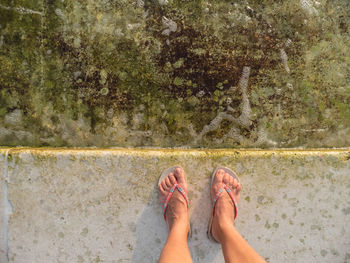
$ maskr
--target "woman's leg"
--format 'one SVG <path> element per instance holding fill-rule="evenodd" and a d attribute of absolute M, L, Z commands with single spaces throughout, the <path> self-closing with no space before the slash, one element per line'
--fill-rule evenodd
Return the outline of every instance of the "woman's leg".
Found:
<path fill-rule="evenodd" d="M 263 258 L 250 246 L 234 227 L 234 207 L 232 201 L 226 191 L 224 191 L 216 202 L 212 228 L 212 235 L 221 244 L 225 260 L 226 263 L 230 263 L 234 262 L 245 263 L 265 262 Z M 232 191 L 236 204 L 238 201 L 240 196 L 241 186 L 234 178 L 221 169 L 219 169 L 216 174 L 212 186 L 212 197 L 219 190 L 224 182 Z"/>
<path fill-rule="evenodd" d="M 189 229 L 188 220 L 188 210 L 186 202 L 184 198 L 178 190 L 175 190 L 174 193 L 169 201 L 166 213 L 166 218 L 169 229 L 169 234 L 160 256 L 159 263 L 191 263 L 192 261 L 189 250 L 187 241 L 187 237 Z M 184 175 L 184 171 L 180 168 L 176 168 L 174 174 L 172 173 L 161 182 L 159 186 L 159 194 L 161 203 L 163 204 L 173 184 L 178 183 L 184 190 L 187 195 L 187 184 Z"/>

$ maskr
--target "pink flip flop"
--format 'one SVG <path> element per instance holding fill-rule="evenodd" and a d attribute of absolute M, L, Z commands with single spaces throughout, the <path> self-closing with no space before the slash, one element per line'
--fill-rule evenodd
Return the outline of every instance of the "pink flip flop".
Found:
<path fill-rule="evenodd" d="M 237 215 L 237 206 L 236 202 L 233 197 L 231 189 L 223 183 L 217 193 L 216 191 L 215 197 L 211 196 L 212 202 L 212 211 L 208 226 L 207 234 L 209 239 L 215 242 L 217 242 L 212 235 L 211 231 L 213 218 L 215 210 L 216 201 L 220 198 L 221 195 L 224 190 L 227 192 L 233 203 L 234 207 L 234 219 L 236 219 Z M 216 174 L 219 169 L 222 169 L 227 173 L 234 178 L 239 182 L 239 179 L 237 175 L 230 169 L 226 167 L 217 167 L 214 171 L 212 175 L 210 190 L 211 191 L 214 178 Z"/>
<path fill-rule="evenodd" d="M 187 208 L 189 208 L 189 200 L 184 190 L 179 184 L 175 183 L 171 188 L 164 203 L 162 207 L 162 212 L 164 219 L 166 222 L 168 224 L 166 220 L 166 210 L 168 206 L 168 204 L 175 190 L 177 189 L 185 199 L 186 200 Z M 163 179 L 167 177 L 170 173 L 174 173 L 176 168 L 183 168 L 180 166 L 174 166 L 164 170 L 160 176 L 158 181 L 158 185 L 160 184 Z M 189 223 L 189 232 L 188 236 L 191 236 L 191 232 L 190 221 Z M 187 181 L 186 173 L 185 176 L 185 180 Z M 169 225 L 168 228 L 169 230 Z"/>

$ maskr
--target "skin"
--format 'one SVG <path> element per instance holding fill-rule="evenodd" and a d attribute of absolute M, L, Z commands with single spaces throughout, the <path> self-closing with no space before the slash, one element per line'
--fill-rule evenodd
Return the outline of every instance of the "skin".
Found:
<path fill-rule="evenodd" d="M 216 203 L 211 232 L 216 241 L 221 244 L 222 249 L 226 263 L 241 262 L 239 263 L 265 262 L 244 239 L 239 233 L 234 226 L 234 208 L 233 203 L 228 194 L 224 191 Z M 183 196 L 176 190 L 170 200 L 166 212 L 166 218 L 169 229 L 169 234 L 160 256 L 159 263 L 176 263 L 181 262 L 186 263 L 193 262 L 190 255 L 187 240 L 188 230 L 189 232 L 188 217 L 189 217 L 186 202 Z M 175 172 L 168 175 L 158 186 L 160 202 L 163 204 L 173 184 L 178 183 L 188 194 L 188 189 L 183 170 L 180 168 L 176 168 Z M 236 203 L 239 201 L 240 193 L 242 187 L 239 182 L 232 177 L 223 170 L 219 169 L 216 174 L 212 186 L 211 195 L 214 196 L 224 183 L 231 189 Z"/>

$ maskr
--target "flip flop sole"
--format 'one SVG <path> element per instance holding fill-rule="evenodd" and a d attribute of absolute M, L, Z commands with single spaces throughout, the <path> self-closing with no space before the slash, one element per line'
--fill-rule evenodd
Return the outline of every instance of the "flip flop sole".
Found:
<path fill-rule="evenodd" d="M 161 174 L 158 181 L 158 187 L 162 181 L 171 173 L 174 173 L 176 168 L 181 168 L 182 170 L 182 167 L 178 165 L 171 167 L 164 170 Z M 189 231 L 188 236 L 191 237 L 191 225 L 189 220 Z M 185 180 L 187 183 L 187 178 L 186 173 L 184 173 Z"/>
<path fill-rule="evenodd" d="M 210 187 L 210 191 L 211 191 L 213 182 L 216 174 L 219 169 L 222 169 L 231 176 L 239 182 L 240 182 L 239 178 L 238 177 L 235 172 L 234 172 L 230 169 L 226 167 L 217 167 L 214 171 L 212 175 L 211 183 Z M 207 235 L 209 239 L 210 240 L 214 242 L 218 243 L 214 238 L 212 235 L 211 230 L 213 219 L 213 213 L 211 213 L 211 214 L 208 225 Z M 211 201 L 214 200 L 210 192 L 211 200 Z"/>

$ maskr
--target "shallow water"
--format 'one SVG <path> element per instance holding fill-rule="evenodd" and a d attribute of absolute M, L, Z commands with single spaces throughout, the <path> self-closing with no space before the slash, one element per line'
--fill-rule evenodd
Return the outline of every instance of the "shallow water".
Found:
<path fill-rule="evenodd" d="M 348 0 L 327 1 L 323 0 L 257 1 L 153 1 L 131 0 L 39 1 L 27 0 L 17 4 L 0 1 L 0 145 L 59 146 L 101 146 L 224 147 L 236 148 L 247 147 L 348 147 L 350 143 L 350 49 L 349 45 L 350 7 Z"/>

